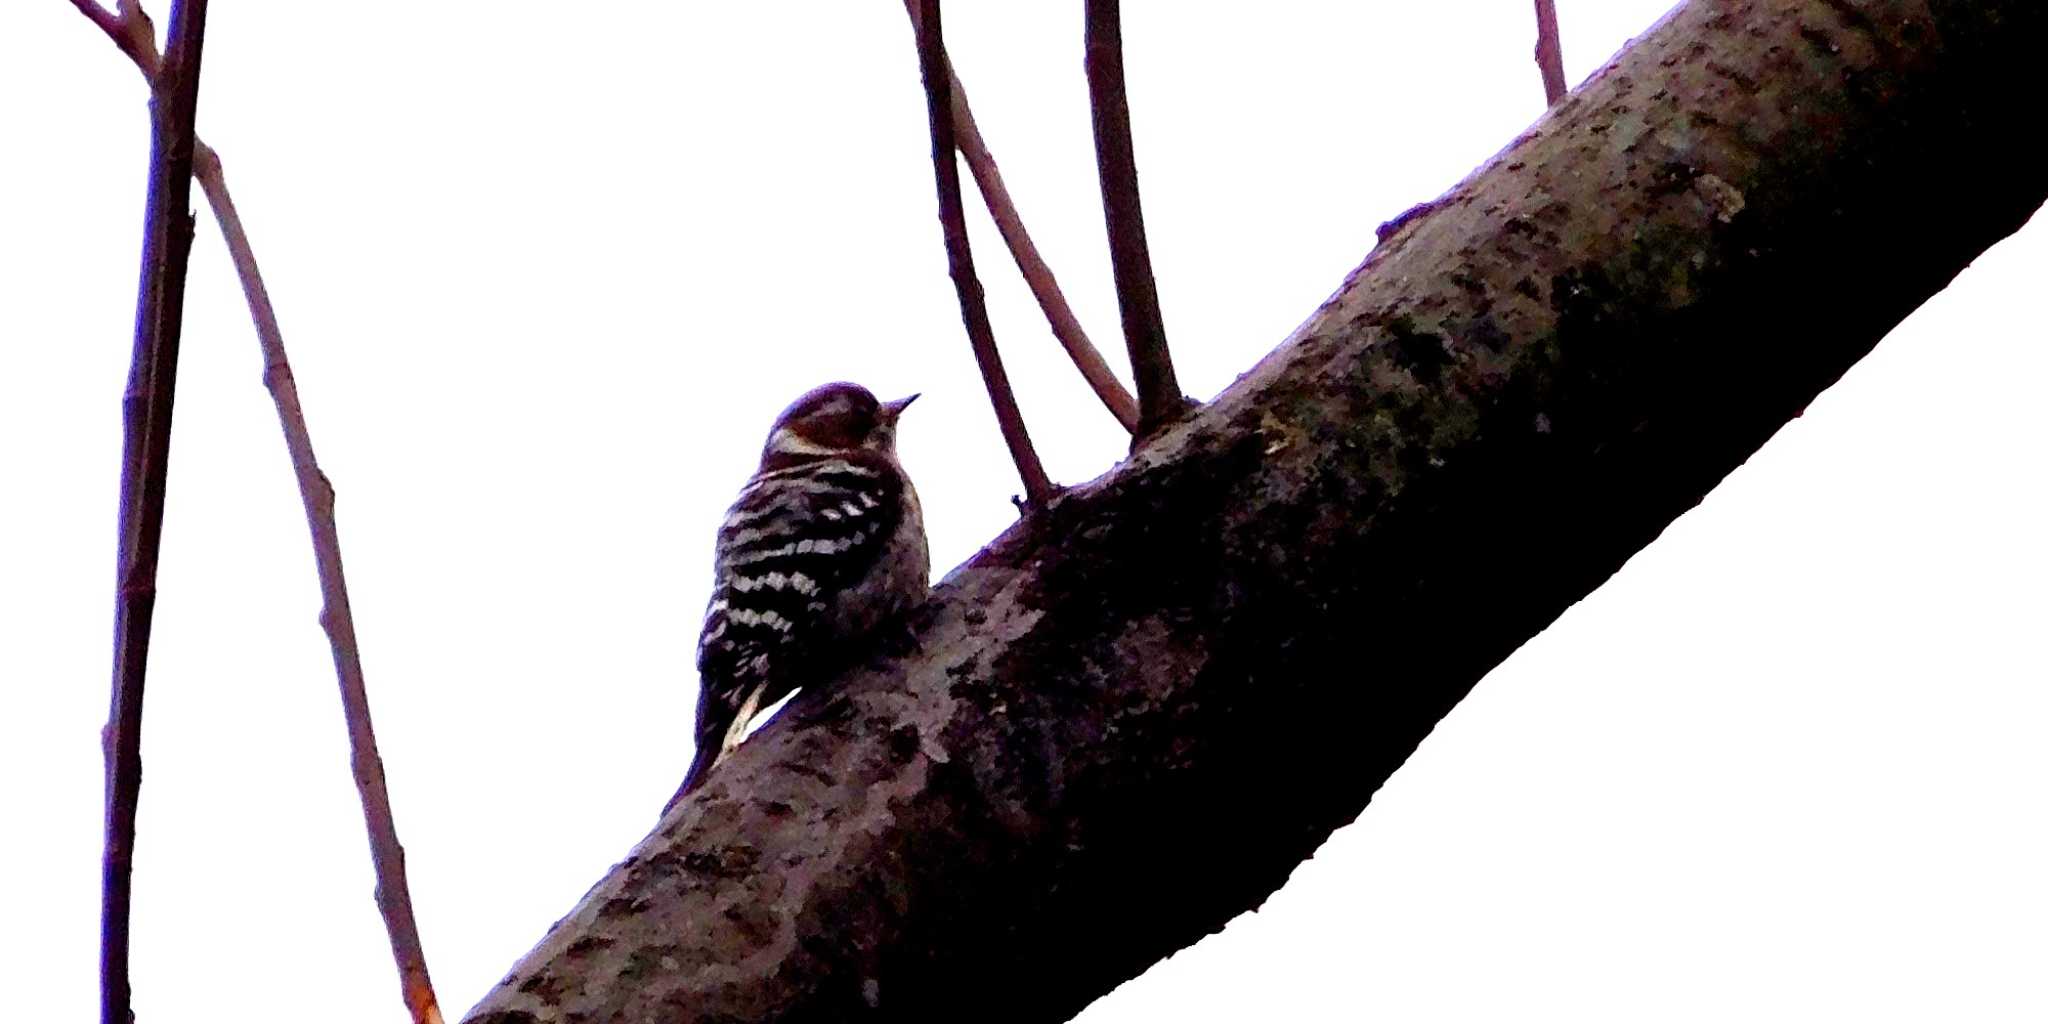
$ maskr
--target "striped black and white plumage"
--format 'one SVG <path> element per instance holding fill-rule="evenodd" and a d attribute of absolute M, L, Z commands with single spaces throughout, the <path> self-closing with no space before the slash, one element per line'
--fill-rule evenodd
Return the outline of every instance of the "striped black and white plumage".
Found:
<path fill-rule="evenodd" d="M 771 429 L 759 468 L 740 493 L 717 533 L 714 588 L 697 650 L 700 681 L 694 759 L 676 798 L 695 788 L 714 764 L 739 743 L 752 717 L 796 689 L 868 652 L 874 628 L 893 619 L 928 592 L 929 559 L 918 498 L 895 453 L 897 418 L 916 396 L 882 404 L 861 386 L 839 382 L 813 389 L 784 410 Z"/>

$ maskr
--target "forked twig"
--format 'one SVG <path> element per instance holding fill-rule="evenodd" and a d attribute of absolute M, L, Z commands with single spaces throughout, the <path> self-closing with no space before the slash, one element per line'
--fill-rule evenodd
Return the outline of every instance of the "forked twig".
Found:
<path fill-rule="evenodd" d="M 404 868 L 404 851 L 398 840 L 371 721 L 340 556 L 332 487 L 318 467 L 283 345 L 281 331 L 250 244 L 226 184 L 217 153 L 194 136 L 190 175 L 197 178 L 220 226 L 244 292 L 264 355 L 264 380 L 274 399 L 306 511 L 324 600 L 321 619 L 333 652 L 348 727 L 353 771 L 363 808 L 377 882 L 376 902 L 385 921 L 408 1010 L 416 1024 L 440 1024 L 442 1019 L 430 980 L 413 913 Z M 107 34 L 153 83 L 161 63 L 154 49 L 154 32 L 139 7 L 125 0 L 120 15 L 111 14 L 92 0 L 73 0 L 74 5 Z"/>
<path fill-rule="evenodd" d="M 1537 27 L 1537 40 L 1535 46 L 1535 59 L 1541 73 L 1547 104 L 1554 105 L 1565 95 L 1567 88 L 1562 62 L 1561 45 L 1556 13 L 1555 0 L 1535 0 Z"/>
<path fill-rule="evenodd" d="M 948 77 L 957 149 L 967 164 L 985 204 L 1019 270 L 1046 317 L 1052 331 L 1098 398 L 1127 432 L 1137 430 L 1138 405 L 1084 331 L 1025 226 L 977 124 L 962 85 L 948 62 Z M 905 7 L 915 27 L 920 15 L 920 0 L 905 0 Z"/>
<path fill-rule="evenodd" d="M 965 221 L 955 149 L 949 69 L 944 54 L 939 0 L 921 0 L 915 37 L 925 90 L 940 215 L 949 267 L 972 349 L 989 393 L 1003 438 L 1017 466 L 1030 509 L 1044 509 L 1055 491 L 1032 445 L 994 341 L 982 290 L 974 269 Z"/>
<path fill-rule="evenodd" d="M 130 927 L 135 830 L 141 780 L 140 731 L 162 530 L 177 362 L 192 225 L 189 206 L 195 118 L 207 0 L 176 0 L 172 9 L 167 70 L 157 72 L 151 107 L 152 145 L 133 355 L 123 403 L 124 433 L 119 518 L 119 542 L 111 706 L 103 741 L 106 761 L 105 832 L 102 887 L 101 1024 L 131 1024 Z"/>
<path fill-rule="evenodd" d="M 135 0 L 119 0 L 119 13 L 108 11 L 95 0 L 71 0 L 74 7 L 104 32 L 117 47 L 133 61 L 149 81 L 154 82 L 160 68 L 160 58 L 155 48 L 154 28 L 151 21 Z"/>
<path fill-rule="evenodd" d="M 1119 0 L 1085 0 L 1085 61 L 1100 182 L 1113 269 L 1125 336 L 1137 389 L 1140 414 L 1137 434 L 1141 440 L 1180 416 L 1190 404 L 1178 385 L 1157 296 L 1143 222 L 1123 67 Z"/>

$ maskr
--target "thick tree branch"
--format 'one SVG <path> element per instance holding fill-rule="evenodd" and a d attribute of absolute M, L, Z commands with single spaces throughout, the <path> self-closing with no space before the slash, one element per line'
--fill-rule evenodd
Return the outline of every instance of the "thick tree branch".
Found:
<path fill-rule="evenodd" d="M 1145 439 L 1182 415 L 1190 405 L 1177 381 L 1164 327 L 1144 228 L 1124 74 L 1118 0 L 1085 0 L 1085 64 L 1106 226 L 1124 333 L 1137 389 L 1139 409 L 1138 440 Z"/>
<path fill-rule="evenodd" d="M 1048 321 L 1052 331 L 1098 398 L 1126 431 L 1137 430 L 1138 406 L 1081 327 L 1054 275 L 1029 234 L 977 124 L 958 76 L 951 71 L 948 59 L 948 78 L 957 148 L 973 176 L 984 203 L 1022 275 Z M 920 0 L 905 0 L 905 9 L 916 28 L 921 10 Z"/>
<path fill-rule="evenodd" d="M 1027 505 L 1034 510 L 1045 508 L 1055 491 L 1034 449 L 995 344 L 981 286 L 975 271 L 966 227 L 956 156 L 950 70 L 944 53 L 939 0 L 922 0 L 918 7 L 914 34 L 925 88 L 939 210 L 948 262 L 973 354 L 989 392 L 999 428 L 1023 482 Z"/>
<path fill-rule="evenodd" d="M 1537 35 L 1534 54 L 1541 76 L 1547 104 L 1554 105 L 1566 94 L 1567 88 L 1562 61 L 1560 36 L 1558 26 L 1555 0 L 1535 0 Z"/>
<path fill-rule="evenodd" d="M 178 0 L 172 8 L 167 63 L 157 77 L 151 103 L 152 142 L 133 356 L 123 404 L 124 430 L 111 708 L 104 735 L 106 778 L 101 967 L 101 1024 L 132 1024 L 129 966 L 132 867 L 141 776 L 140 733 L 167 480 L 167 467 L 186 276 L 193 227 L 189 204 L 195 121 L 207 0 Z"/>
<path fill-rule="evenodd" d="M 2048 9 L 2033 0 L 1761 0 L 1686 4 L 1474 175 L 1384 243 L 1300 331 L 1212 403 L 1115 470 L 1020 524 L 941 584 L 918 624 L 917 649 L 803 694 L 595 887 L 468 1017 L 477 1024 L 885 1019 L 1055 1021 L 1261 901 L 1376 789 L 1477 679 L 1657 536 L 1917 306 L 2048 198 L 2048 168 L 2026 156 L 2048 85 L 2032 66 L 2048 38 Z"/>

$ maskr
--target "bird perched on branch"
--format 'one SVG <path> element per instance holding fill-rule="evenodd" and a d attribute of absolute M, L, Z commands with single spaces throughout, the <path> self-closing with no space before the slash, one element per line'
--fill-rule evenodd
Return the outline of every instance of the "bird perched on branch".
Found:
<path fill-rule="evenodd" d="M 859 385 L 833 382 L 804 394 L 780 414 L 769 434 L 758 470 L 742 489 L 717 532 L 714 586 L 698 648 L 700 682 L 694 759 L 671 805 L 699 785 L 709 770 L 739 743 L 753 717 L 797 688 L 833 673 L 870 650 L 873 630 L 902 613 L 928 593 L 928 548 L 919 502 L 894 448 L 898 418 L 917 395 L 884 404 Z"/>

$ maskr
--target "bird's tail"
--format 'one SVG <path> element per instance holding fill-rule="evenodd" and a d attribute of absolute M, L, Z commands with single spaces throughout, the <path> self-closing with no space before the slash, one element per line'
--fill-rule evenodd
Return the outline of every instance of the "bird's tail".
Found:
<path fill-rule="evenodd" d="M 767 684 L 757 684 L 750 688 L 732 716 L 723 720 L 723 728 L 719 729 L 719 720 L 714 718 L 707 722 L 704 707 L 700 699 L 699 719 L 697 741 L 692 763 L 676 793 L 664 808 L 664 814 L 701 783 L 712 767 L 741 742 L 751 721 L 762 706 Z"/>
<path fill-rule="evenodd" d="M 664 807 L 664 815 L 688 794 L 699 786 L 717 759 L 721 751 L 716 744 L 700 744 L 693 757 L 692 762 L 679 788 Z"/>

